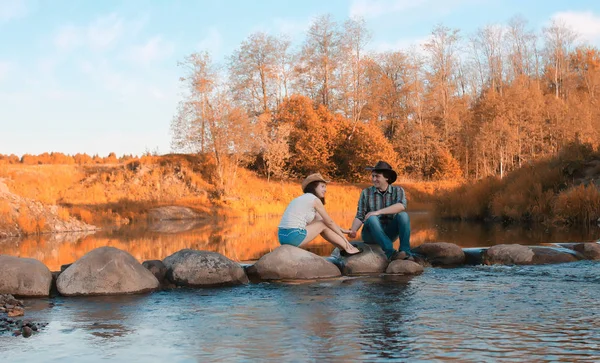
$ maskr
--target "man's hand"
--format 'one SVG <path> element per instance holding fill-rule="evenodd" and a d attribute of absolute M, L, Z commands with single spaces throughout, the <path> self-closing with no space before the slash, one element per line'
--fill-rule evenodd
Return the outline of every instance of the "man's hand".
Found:
<path fill-rule="evenodd" d="M 357 234 L 357 232 L 356 231 L 348 230 L 348 234 L 347 232 L 349 238 L 356 238 Z"/>
<path fill-rule="evenodd" d="M 373 212 L 369 212 L 366 214 L 364 219 L 365 221 L 369 219 L 368 218 L 372 216 L 376 216 L 380 215 L 380 212 L 378 211 L 371 211 Z"/>

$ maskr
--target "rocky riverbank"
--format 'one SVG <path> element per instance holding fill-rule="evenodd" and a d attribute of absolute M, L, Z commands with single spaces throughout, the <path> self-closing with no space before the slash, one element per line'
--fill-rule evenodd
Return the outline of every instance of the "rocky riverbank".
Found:
<path fill-rule="evenodd" d="M 0 221 L 0 239 L 4 238 L 21 236 L 33 232 L 26 229 L 35 229 L 35 233 L 79 232 L 91 232 L 99 229 L 95 226 L 87 224 L 71 216 L 65 217 L 61 217 L 59 211 L 59 207 L 55 205 L 45 205 L 38 201 L 20 196 L 10 192 L 8 188 L 0 177 L 0 216 L 2 217 Z"/>
<path fill-rule="evenodd" d="M 22 336 L 27 338 L 40 331 L 47 324 L 43 323 L 36 323 L 23 319 L 25 311 L 23 301 L 16 299 L 10 294 L 0 294 L 0 336 L 2 335 L 9 334 L 15 336 Z"/>

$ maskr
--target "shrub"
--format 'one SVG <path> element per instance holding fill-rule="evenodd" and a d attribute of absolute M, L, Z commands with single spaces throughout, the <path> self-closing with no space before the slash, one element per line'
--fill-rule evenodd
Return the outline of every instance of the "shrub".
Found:
<path fill-rule="evenodd" d="M 554 206 L 554 210 L 555 218 L 566 223 L 579 224 L 588 224 L 597 221 L 600 216 L 600 191 L 595 185 L 579 185 L 568 190 L 560 194 L 556 199 Z"/>

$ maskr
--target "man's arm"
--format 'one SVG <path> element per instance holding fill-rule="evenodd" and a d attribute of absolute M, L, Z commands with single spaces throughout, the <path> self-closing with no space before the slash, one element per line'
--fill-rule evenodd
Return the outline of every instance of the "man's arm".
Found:
<path fill-rule="evenodd" d="M 363 223 L 364 218 L 368 208 L 366 198 L 366 190 L 362 190 L 358 203 L 357 212 L 356 216 L 352 223 L 349 234 L 347 235 L 351 238 L 355 238 L 357 234 L 358 229 L 360 228 Z"/>
<path fill-rule="evenodd" d="M 365 220 L 369 218 L 371 216 L 383 215 L 388 214 L 396 214 L 401 212 L 405 210 L 405 206 L 401 203 L 396 203 L 385 208 L 367 213 L 365 217 Z"/>

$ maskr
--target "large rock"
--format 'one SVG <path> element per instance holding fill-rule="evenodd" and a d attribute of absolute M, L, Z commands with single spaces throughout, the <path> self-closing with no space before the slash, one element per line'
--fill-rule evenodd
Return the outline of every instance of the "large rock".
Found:
<path fill-rule="evenodd" d="M 116 295 L 148 292 L 158 288 L 159 282 L 153 274 L 128 253 L 113 247 L 100 247 L 89 252 L 71 265 L 60 274 L 57 280 L 57 287 L 60 294 L 67 296 L 100 295 Z"/>
<path fill-rule="evenodd" d="M 165 206 L 151 209 L 148 212 L 148 218 L 151 220 L 181 220 L 196 219 L 201 218 L 201 215 L 192 209 L 187 207 L 179 206 Z"/>
<path fill-rule="evenodd" d="M 337 248 L 333 251 L 332 256 L 342 259 L 342 273 L 345 275 L 358 275 L 379 274 L 385 272 L 389 262 L 385 254 L 379 245 L 360 242 L 352 242 L 353 245 L 363 249 L 362 253 L 353 256 L 341 257 Z"/>
<path fill-rule="evenodd" d="M 426 260 L 430 262 L 434 266 L 455 266 L 465 264 L 465 255 L 461 247 L 455 244 L 444 242 L 428 242 L 416 247 L 413 251 L 418 254 L 424 256 Z"/>
<path fill-rule="evenodd" d="M 389 274 L 416 275 L 422 273 L 424 270 L 423 266 L 415 262 L 407 260 L 395 260 L 390 262 L 385 272 Z"/>
<path fill-rule="evenodd" d="M 600 260 L 600 243 L 596 242 L 586 242 L 582 243 L 562 243 L 558 245 L 574 250 L 584 259 L 589 260 Z"/>
<path fill-rule="evenodd" d="M 574 262 L 580 260 L 576 256 L 576 252 L 565 248 L 557 248 L 541 246 L 535 246 L 531 248 L 534 253 L 531 263 L 536 265 L 543 264 L 552 264 L 559 263 Z"/>
<path fill-rule="evenodd" d="M 263 256 L 253 265 L 248 268 L 249 274 L 262 280 L 296 280 L 317 279 L 337 277 L 341 275 L 340 271 L 337 266 L 321 257 L 303 249 L 288 245 L 282 245 L 271 252 Z"/>
<path fill-rule="evenodd" d="M 167 269 L 166 277 L 169 281 L 178 286 L 199 287 L 208 286 L 231 285 L 243 284 L 249 282 L 248 278 L 241 265 L 216 252 L 203 251 L 188 249 L 183 249 L 167 257 L 163 261 Z"/>
<path fill-rule="evenodd" d="M 503 244 L 491 247 L 484 252 L 483 259 L 484 264 L 489 265 L 499 264 L 502 265 L 526 265 L 531 264 L 534 256 L 534 253 L 532 249 L 526 246 L 515 244 L 509 245 Z"/>
<path fill-rule="evenodd" d="M 0 255 L 0 294 L 10 294 L 20 297 L 38 297 L 49 296 L 52 282 L 52 275 L 49 269 L 41 262 L 37 260 L 29 258 L 21 258 L 13 256 L 4 255 Z"/>

